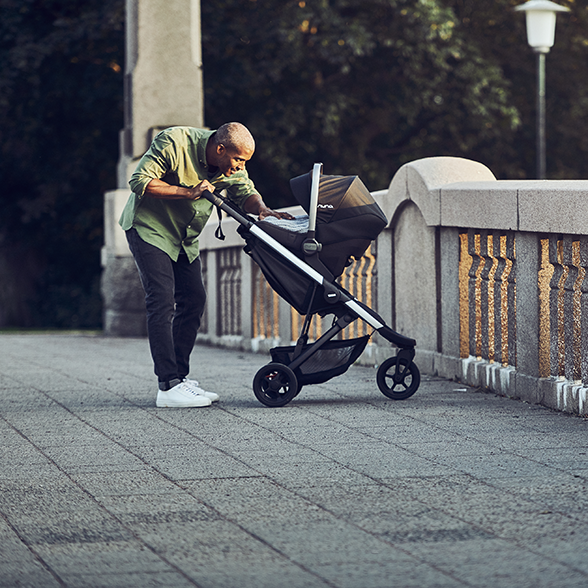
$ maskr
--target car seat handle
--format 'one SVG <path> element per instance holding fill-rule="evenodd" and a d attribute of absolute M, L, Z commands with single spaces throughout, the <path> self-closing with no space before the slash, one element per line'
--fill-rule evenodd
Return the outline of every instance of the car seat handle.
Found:
<path fill-rule="evenodd" d="M 313 167 L 311 181 L 311 188 L 309 212 L 309 232 L 312 232 L 313 238 L 316 228 L 316 223 L 318 206 L 320 178 L 322 171 L 323 163 L 315 163 Z"/>

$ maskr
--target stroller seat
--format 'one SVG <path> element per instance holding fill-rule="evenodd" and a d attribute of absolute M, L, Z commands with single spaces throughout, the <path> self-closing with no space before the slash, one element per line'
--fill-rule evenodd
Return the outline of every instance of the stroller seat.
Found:
<path fill-rule="evenodd" d="M 336 279 L 353 260 L 361 258 L 372 242 L 387 225 L 387 219 L 365 186 L 357 176 L 332 176 L 322 175 L 319 183 L 316 237 L 322 248 L 318 255 L 320 260 Z M 274 217 L 268 217 L 257 223 L 265 231 L 300 258 L 304 258 L 302 245 L 307 235 L 310 218 L 306 215 L 301 215 L 292 220 L 278 219 Z M 311 177 L 309 173 L 291 180 L 292 192 L 304 210 L 309 213 Z"/>
<path fill-rule="evenodd" d="M 303 259 L 304 257 L 302 246 L 308 232 L 309 226 L 309 215 L 300 215 L 291 220 L 274 217 L 267 217 L 256 224 L 280 243 L 286 247 L 299 258 Z"/>

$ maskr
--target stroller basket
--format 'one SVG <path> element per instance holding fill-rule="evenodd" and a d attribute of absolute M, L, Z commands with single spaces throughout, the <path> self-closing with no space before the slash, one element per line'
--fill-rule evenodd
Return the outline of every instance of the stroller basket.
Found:
<path fill-rule="evenodd" d="M 343 374 L 359 357 L 367 345 L 370 335 L 366 335 L 360 338 L 344 340 L 328 341 L 318 350 L 298 367 L 294 370 L 299 384 L 302 385 L 323 383 L 336 376 Z M 271 357 L 273 362 L 289 365 L 295 358 L 296 346 L 277 347 L 270 350 Z M 301 353 L 309 347 L 305 345 Z"/>

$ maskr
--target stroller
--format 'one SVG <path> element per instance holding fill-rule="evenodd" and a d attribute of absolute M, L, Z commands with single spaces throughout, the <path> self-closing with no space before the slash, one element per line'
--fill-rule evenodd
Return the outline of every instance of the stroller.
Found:
<path fill-rule="evenodd" d="M 389 328 L 380 316 L 335 282 L 354 258 L 359 259 L 387 224 L 385 215 L 357 176 L 322 176 L 322 164 L 315 164 L 312 171 L 289 181 L 291 190 L 299 203 L 308 214 L 288 220 L 269 217 L 260 221 L 245 215 L 220 194 L 207 192 L 204 197 L 239 222 L 238 232 L 246 242 L 244 250 L 254 259 L 272 288 L 305 318 L 299 338 L 294 346 L 278 347 L 270 350 L 272 361 L 257 372 L 253 382 L 253 391 L 259 401 L 269 407 L 282 407 L 297 396 L 304 385 L 321 383 L 346 372 L 365 349 L 371 334 L 352 339 L 334 339 L 352 322 L 361 319 L 399 349 L 397 354 L 379 365 L 376 380 L 380 391 L 389 398 L 399 400 L 408 398 L 416 392 L 420 383 L 420 373 L 414 361 L 416 341 Z M 332 326 L 314 342 L 308 343 L 312 317 L 334 315 Z"/>

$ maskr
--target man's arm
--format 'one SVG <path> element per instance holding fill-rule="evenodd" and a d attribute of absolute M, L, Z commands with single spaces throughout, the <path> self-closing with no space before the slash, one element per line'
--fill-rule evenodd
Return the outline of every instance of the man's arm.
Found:
<path fill-rule="evenodd" d="M 206 179 L 193 188 L 171 185 L 159 179 L 154 179 L 150 181 L 145 190 L 145 195 L 150 197 L 168 200 L 183 200 L 181 199 L 195 200 L 199 199 L 205 191 L 214 192 L 214 187 Z M 286 212 L 277 212 L 267 207 L 262 198 L 259 194 L 255 193 L 248 197 L 243 206 L 244 211 L 258 216 L 260 220 L 269 216 L 274 216 L 278 218 L 293 219 L 294 217 Z"/>
<path fill-rule="evenodd" d="M 205 179 L 196 186 L 192 188 L 188 188 L 180 186 L 171 185 L 159 179 L 152 179 L 145 189 L 145 195 L 154 198 L 169 200 L 183 200 L 181 199 L 195 200 L 199 199 L 204 191 L 214 192 L 214 187 Z"/>
<path fill-rule="evenodd" d="M 255 193 L 247 198 L 243 205 L 244 211 L 258 216 L 260 220 L 270 216 L 292 220 L 294 217 L 286 212 L 277 212 L 267 207 L 262 198 L 259 194 Z"/>

